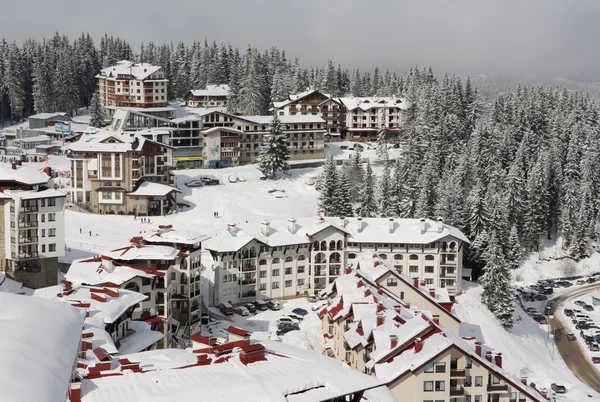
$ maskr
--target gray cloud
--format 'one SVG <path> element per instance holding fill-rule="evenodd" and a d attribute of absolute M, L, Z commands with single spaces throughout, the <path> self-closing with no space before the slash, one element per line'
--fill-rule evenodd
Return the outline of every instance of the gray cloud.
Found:
<path fill-rule="evenodd" d="M 596 78 L 600 69 L 600 53 L 596 51 L 595 42 L 600 33 L 600 2 L 596 0 L 373 0 L 306 0 L 295 2 L 276 0 L 165 1 L 104 0 L 97 2 L 69 0 L 23 0 L 4 7 L 0 17 L 1 32 L 7 39 L 20 41 L 29 37 L 49 37 L 57 30 L 68 35 L 76 35 L 83 31 L 89 32 L 97 39 L 104 33 L 124 37 L 137 46 L 141 42 L 190 41 L 208 39 L 243 47 L 249 43 L 262 49 L 275 45 L 286 50 L 289 56 L 298 56 L 304 64 L 323 64 L 328 58 L 346 66 L 367 68 L 377 64 L 383 67 L 402 69 L 414 64 L 432 65 L 437 72 L 526 74 L 530 76 L 562 76 L 572 78 Z"/>

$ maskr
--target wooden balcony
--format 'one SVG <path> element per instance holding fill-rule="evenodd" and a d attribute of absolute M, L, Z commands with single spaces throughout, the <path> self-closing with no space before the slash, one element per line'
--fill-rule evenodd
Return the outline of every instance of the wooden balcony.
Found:
<path fill-rule="evenodd" d="M 506 384 L 499 384 L 495 385 L 488 385 L 487 388 L 487 392 L 504 392 L 508 391 L 508 385 Z"/>
<path fill-rule="evenodd" d="M 451 388 L 450 389 L 450 396 L 464 396 L 465 392 L 463 388 L 461 387 L 453 387 Z"/>
<path fill-rule="evenodd" d="M 451 377 L 465 377 L 466 373 L 466 372 L 463 368 L 462 370 L 456 369 L 451 369 L 450 373 Z"/>

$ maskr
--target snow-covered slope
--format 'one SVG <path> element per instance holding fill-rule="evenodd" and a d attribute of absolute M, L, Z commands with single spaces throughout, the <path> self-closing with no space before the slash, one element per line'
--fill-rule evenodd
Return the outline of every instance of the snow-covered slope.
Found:
<path fill-rule="evenodd" d="M 563 384 L 567 387 L 568 393 L 560 400 L 573 402 L 588 401 L 600 401 L 600 395 L 581 382 L 573 375 L 565 364 L 547 333 L 517 305 L 516 310 L 515 327 L 507 331 L 500 326 L 492 314 L 480 301 L 482 291 L 482 287 L 471 283 L 463 282 L 463 294 L 457 297 L 456 312 L 461 321 L 477 325 L 473 326 L 465 325 L 461 336 L 478 336 L 485 345 L 504 355 L 504 368 L 516 376 L 524 377 L 542 387 L 550 388 L 551 383 L 555 382 Z"/>

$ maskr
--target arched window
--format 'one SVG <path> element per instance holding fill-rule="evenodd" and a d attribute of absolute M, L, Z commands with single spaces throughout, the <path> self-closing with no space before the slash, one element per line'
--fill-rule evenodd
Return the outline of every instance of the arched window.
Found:
<path fill-rule="evenodd" d="M 342 240 L 338 240 L 337 243 L 337 250 L 343 250 L 343 242 Z"/>
<path fill-rule="evenodd" d="M 331 242 L 330 240 L 329 247 L 330 252 L 331 250 L 335 250 L 336 248 L 336 243 L 333 239 Z"/>
<path fill-rule="evenodd" d="M 348 256 L 349 259 L 355 259 L 357 255 L 354 253 L 349 253 Z"/>
<path fill-rule="evenodd" d="M 395 260 L 403 260 L 403 255 L 401 254 L 395 254 L 394 257 Z"/>
<path fill-rule="evenodd" d="M 327 251 L 327 242 L 323 240 L 320 245 L 321 251 Z"/>
<path fill-rule="evenodd" d="M 249 254 L 248 250 L 247 248 L 243 248 L 241 252 L 242 259 L 243 258 L 248 258 Z"/>
<path fill-rule="evenodd" d="M 306 258 L 306 256 L 304 255 L 299 255 L 297 258 L 298 261 L 304 261 Z"/>
<path fill-rule="evenodd" d="M 387 260 L 388 258 L 389 257 L 385 254 L 380 254 L 379 257 L 383 260 Z"/>
<path fill-rule="evenodd" d="M 409 259 L 412 260 L 416 260 L 420 259 L 418 257 L 418 255 L 413 255 L 415 254 L 411 255 L 410 255 Z"/>
<path fill-rule="evenodd" d="M 125 289 L 130 290 L 137 292 L 141 292 L 140 291 L 139 285 L 135 282 L 131 282 L 126 285 Z"/>
<path fill-rule="evenodd" d="M 320 242 L 316 241 L 312 244 L 314 245 L 314 249 L 315 251 L 319 251 L 320 247 L 319 249 L 319 243 Z"/>
<path fill-rule="evenodd" d="M 447 249 L 447 244 L 448 243 L 444 242 L 442 244 L 442 250 L 446 251 Z"/>
<path fill-rule="evenodd" d="M 425 260 L 430 261 L 434 260 L 434 256 L 432 255 L 426 255 L 425 258 Z"/>
<path fill-rule="evenodd" d="M 267 263 L 268 262 L 264 259 L 260 259 L 262 260 L 259 260 L 259 265 L 266 265 Z"/>
<path fill-rule="evenodd" d="M 280 263 L 280 258 L 276 258 L 278 257 L 274 258 L 273 257 L 272 264 L 276 264 Z"/>
<path fill-rule="evenodd" d="M 181 273 L 180 279 L 180 283 L 183 284 L 187 284 L 187 275 L 185 273 Z"/>
<path fill-rule="evenodd" d="M 293 262 L 293 257 L 289 256 L 288 255 L 285 259 L 285 261 L 286 263 L 291 262 Z"/>
<path fill-rule="evenodd" d="M 255 248 L 254 246 L 250 248 L 250 258 L 256 258 L 256 246 Z"/>
<path fill-rule="evenodd" d="M 450 250 L 455 250 L 456 248 L 456 242 L 451 242 L 449 246 Z"/>
<path fill-rule="evenodd" d="M 330 255 L 329 260 L 330 263 L 341 263 L 341 257 L 340 253 L 336 252 L 335 252 Z"/>
<path fill-rule="evenodd" d="M 320 263 L 327 263 L 326 258 L 324 253 L 318 253 L 315 257 L 315 263 L 319 264 Z"/>

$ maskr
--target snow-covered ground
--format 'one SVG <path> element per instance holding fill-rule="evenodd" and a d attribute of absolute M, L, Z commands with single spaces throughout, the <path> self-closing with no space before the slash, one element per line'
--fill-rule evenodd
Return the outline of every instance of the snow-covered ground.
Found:
<path fill-rule="evenodd" d="M 584 401 L 600 401 L 600 395 L 578 380 L 570 371 L 560 356 L 547 332 L 542 328 L 517 305 L 515 327 L 508 331 L 504 330 L 498 323 L 491 312 L 480 302 L 482 290 L 481 286 L 466 282 L 463 285 L 463 294 L 457 297 L 456 312 L 460 320 L 477 325 L 469 328 L 468 324 L 461 336 L 477 336 L 487 346 L 504 355 L 503 366 L 510 372 L 517 376 L 527 377 L 528 381 L 536 383 L 540 387 L 550 388 L 551 383 L 555 382 L 565 385 L 569 391 L 563 396 L 557 396 L 558 401 L 580 402 Z"/>

